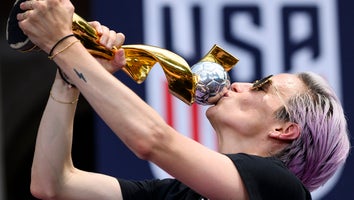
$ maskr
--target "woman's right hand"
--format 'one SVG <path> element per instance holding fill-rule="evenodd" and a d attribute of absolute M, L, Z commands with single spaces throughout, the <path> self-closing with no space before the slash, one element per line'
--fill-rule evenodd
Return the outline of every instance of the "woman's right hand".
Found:
<path fill-rule="evenodd" d="M 114 73 L 124 67 L 126 63 L 125 58 L 124 49 L 121 48 L 125 40 L 125 38 L 124 34 L 115 32 L 114 30 L 110 30 L 107 26 L 102 25 L 97 21 L 89 22 L 89 24 L 95 29 L 100 37 L 100 44 L 108 48 L 109 49 L 117 48 L 117 50 L 115 50 L 114 58 L 111 60 L 109 60 L 101 58 L 96 58 L 105 68 L 108 71 L 113 74 Z"/>

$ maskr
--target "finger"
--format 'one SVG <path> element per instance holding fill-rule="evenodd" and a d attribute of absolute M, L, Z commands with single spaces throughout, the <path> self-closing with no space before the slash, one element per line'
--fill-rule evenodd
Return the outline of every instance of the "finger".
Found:
<path fill-rule="evenodd" d="M 20 8 L 23 10 L 32 10 L 34 9 L 36 5 L 36 1 L 32 0 L 29 0 L 25 1 L 20 4 Z"/>
<path fill-rule="evenodd" d="M 105 45 L 103 46 L 107 46 L 107 44 L 109 40 L 110 34 L 110 29 L 109 31 L 108 27 L 101 25 L 102 33 L 101 37 L 100 38 L 100 44 Z"/>
<path fill-rule="evenodd" d="M 30 2 L 28 3 L 29 5 L 29 9 L 32 10 L 34 9 L 34 2 L 35 1 L 31 0 L 27 2 Z"/>
<path fill-rule="evenodd" d="M 113 67 L 117 68 L 114 70 L 116 71 L 120 69 L 126 65 L 126 62 L 124 50 L 122 48 L 118 50 L 117 50 L 114 57 L 113 63 Z"/>
<path fill-rule="evenodd" d="M 116 51 L 116 52 L 121 49 L 122 45 L 124 44 L 125 38 L 124 34 L 120 33 L 116 33 L 116 38 L 115 42 L 112 47 L 112 49 Z"/>
<path fill-rule="evenodd" d="M 91 22 L 87 22 L 97 31 L 98 35 L 102 35 L 103 31 L 102 29 L 102 25 L 97 21 L 93 21 Z"/>
<path fill-rule="evenodd" d="M 26 19 L 28 17 L 29 11 L 25 11 L 25 12 L 17 14 L 17 19 L 18 21 L 22 21 Z"/>
<path fill-rule="evenodd" d="M 111 30 L 109 32 L 109 36 L 106 44 L 107 48 L 112 49 L 114 45 L 115 47 L 117 44 L 116 45 L 117 41 L 117 35 L 115 31 Z"/>
<path fill-rule="evenodd" d="M 116 33 L 116 39 L 114 44 L 113 45 L 113 46 L 120 47 L 124 44 L 125 40 L 125 35 L 122 33 Z"/>

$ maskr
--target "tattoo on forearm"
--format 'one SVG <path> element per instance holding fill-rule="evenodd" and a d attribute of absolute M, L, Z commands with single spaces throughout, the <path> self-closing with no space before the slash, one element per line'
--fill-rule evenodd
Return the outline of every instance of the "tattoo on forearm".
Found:
<path fill-rule="evenodd" d="M 74 67 L 74 70 L 78 77 L 84 81 L 85 82 L 87 82 L 84 76 L 81 72 L 77 71 Z"/>

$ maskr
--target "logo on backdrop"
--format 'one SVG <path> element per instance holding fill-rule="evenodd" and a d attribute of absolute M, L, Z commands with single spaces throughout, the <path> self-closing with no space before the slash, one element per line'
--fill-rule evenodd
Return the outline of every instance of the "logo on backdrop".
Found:
<path fill-rule="evenodd" d="M 145 0 L 143 4 L 144 33 L 145 43 L 166 48 L 184 57 L 191 66 L 197 62 L 216 43 L 240 59 L 239 63 L 230 72 L 231 80 L 236 81 L 252 81 L 267 75 L 285 72 L 313 71 L 322 75 L 327 79 L 341 97 L 340 72 L 340 65 L 338 52 L 338 26 L 335 0 L 322 1 L 310 0 L 276 0 L 272 1 L 252 0 L 181 0 L 177 1 L 161 0 Z M 169 124 L 185 135 L 211 148 L 216 149 L 215 135 L 204 114 L 206 107 L 194 105 L 189 107 L 173 96 L 169 95 L 164 75 L 160 67 L 155 66 L 151 73 L 146 81 L 146 95 L 148 103 L 154 107 L 165 119 Z M 334 185 L 339 175 L 338 173 L 330 182 L 313 194 L 314 199 L 322 197 Z M 151 168 L 154 175 L 159 178 L 168 177 L 166 173 L 152 163 Z"/>

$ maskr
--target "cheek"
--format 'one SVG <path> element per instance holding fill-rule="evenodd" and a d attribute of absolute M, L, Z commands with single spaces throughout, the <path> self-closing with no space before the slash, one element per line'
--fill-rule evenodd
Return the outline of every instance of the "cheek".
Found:
<path fill-rule="evenodd" d="M 262 124 L 263 127 L 266 122 L 267 124 L 272 117 L 272 112 L 273 112 L 271 108 L 267 103 L 268 102 L 261 101 L 257 101 L 257 99 L 253 98 L 254 99 L 250 98 L 248 99 L 243 99 L 238 102 L 240 103 L 236 105 L 230 113 L 232 117 L 233 118 L 241 121 L 242 120 L 245 125 L 246 126 L 251 127 L 255 127 L 260 125 L 258 124 Z"/>
<path fill-rule="evenodd" d="M 229 120 L 227 123 L 230 126 L 232 126 L 237 129 L 239 133 L 250 136 L 252 135 L 256 135 L 265 133 L 269 131 L 269 128 L 273 123 L 272 117 L 266 113 L 261 111 L 257 109 L 250 109 L 247 111 L 241 111 L 232 113 L 232 115 L 228 117 L 230 118 L 224 120 Z M 233 119 L 232 121 L 230 120 L 228 119 Z"/>
<path fill-rule="evenodd" d="M 239 110 L 243 111 L 247 111 L 255 109 L 257 107 L 257 103 L 254 100 L 250 99 L 242 99 L 242 100 L 238 102 L 238 106 Z"/>
<path fill-rule="evenodd" d="M 254 101 L 248 100 L 244 100 L 238 99 L 238 102 L 224 102 L 220 105 L 211 107 L 206 111 L 206 115 L 209 120 L 215 129 L 220 126 L 227 127 L 233 129 L 240 134 L 248 135 L 252 135 L 256 134 L 263 133 L 268 130 L 268 125 L 272 124 L 272 116 L 269 112 L 269 107 L 264 104 Z"/>
<path fill-rule="evenodd" d="M 256 97 L 248 95 L 238 95 L 237 98 L 232 98 L 226 99 L 219 103 L 218 105 L 208 108 L 206 115 L 208 118 L 213 117 L 230 118 L 239 120 L 243 118 L 246 120 L 261 119 L 268 115 L 269 110 L 269 106 L 267 103 Z"/>
<path fill-rule="evenodd" d="M 245 112 L 246 116 L 248 112 L 254 112 L 258 110 L 261 103 L 255 98 L 249 97 L 251 98 L 238 98 L 237 101 L 229 102 L 228 103 L 230 104 L 226 105 L 226 109 L 227 109 L 233 112 Z"/>

